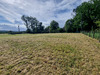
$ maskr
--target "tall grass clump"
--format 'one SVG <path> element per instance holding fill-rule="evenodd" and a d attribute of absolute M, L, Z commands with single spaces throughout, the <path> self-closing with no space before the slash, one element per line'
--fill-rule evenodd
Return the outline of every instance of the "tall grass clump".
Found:
<path fill-rule="evenodd" d="M 83 34 L 88 35 L 88 36 L 96 39 L 100 41 L 100 29 L 97 29 L 97 30 L 86 32 L 88 31 L 82 31 Z"/>

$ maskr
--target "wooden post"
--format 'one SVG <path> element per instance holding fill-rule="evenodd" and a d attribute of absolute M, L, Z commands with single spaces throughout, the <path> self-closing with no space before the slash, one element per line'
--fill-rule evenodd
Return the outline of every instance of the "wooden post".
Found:
<path fill-rule="evenodd" d="M 95 38 L 95 31 L 93 31 L 93 38 Z"/>

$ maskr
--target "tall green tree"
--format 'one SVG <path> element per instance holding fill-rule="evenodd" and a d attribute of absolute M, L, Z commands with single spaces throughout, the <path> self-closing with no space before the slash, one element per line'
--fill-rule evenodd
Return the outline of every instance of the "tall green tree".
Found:
<path fill-rule="evenodd" d="M 75 31 L 73 23 L 74 23 L 74 20 L 72 19 L 70 19 L 66 21 L 64 28 L 65 32 L 74 32 Z"/>
<path fill-rule="evenodd" d="M 93 13 L 94 11 L 93 15 L 94 15 L 96 20 L 98 20 L 99 19 L 100 21 L 100 0 L 90 0 L 90 2 L 93 6 L 93 10 L 94 8 Z"/>
<path fill-rule="evenodd" d="M 44 28 L 44 26 L 42 26 L 42 22 L 40 22 L 34 17 L 33 17 L 29 16 L 31 17 L 23 15 L 21 18 L 25 23 L 24 23 L 27 29 L 27 32 L 31 33 L 29 32 L 35 33 L 39 33 L 43 32 Z"/>
<path fill-rule="evenodd" d="M 98 0 L 90 0 L 92 1 L 82 3 L 82 4 L 72 11 L 76 12 L 74 13 L 76 14 L 74 18 L 75 18 L 75 20 L 74 24 L 80 25 L 81 27 L 81 29 L 88 31 L 90 31 L 93 27 L 94 31 L 97 27 L 98 26 L 94 23 L 99 19 L 100 13 L 99 15 L 100 12 L 97 11 L 100 10 L 100 8 L 97 6 L 100 6 L 100 1 Z M 99 4 L 98 5 L 98 3 L 99 3 Z M 96 6 L 96 4 L 97 4 L 97 5 Z M 97 8 L 96 9 L 96 7 L 97 7 Z"/>
<path fill-rule="evenodd" d="M 44 26 L 42 26 L 42 22 L 40 22 L 37 27 L 38 29 L 37 28 L 38 33 L 43 33 L 44 31 Z"/>
<path fill-rule="evenodd" d="M 27 32 L 31 32 L 30 27 L 30 25 L 28 19 L 30 17 L 26 17 L 24 14 L 21 18 L 25 23 L 23 24 L 26 26 L 27 30 Z"/>
<path fill-rule="evenodd" d="M 50 33 L 50 26 L 47 26 L 44 30 L 45 33 Z"/>
<path fill-rule="evenodd" d="M 55 33 L 58 32 L 59 24 L 59 23 L 54 20 L 52 22 L 51 20 L 50 27 L 50 31 L 51 33 Z"/>
<path fill-rule="evenodd" d="M 67 20 L 64 27 L 66 32 L 74 32 L 85 31 L 89 31 L 94 30 L 98 28 L 99 28 L 99 24 L 98 24 L 100 20 L 100 0 L 91 0 L 87 2 L 84 2 L 75 9 L 73 11 L 75 14 L 73 18 L 74 19 L 71 19 Z"/>

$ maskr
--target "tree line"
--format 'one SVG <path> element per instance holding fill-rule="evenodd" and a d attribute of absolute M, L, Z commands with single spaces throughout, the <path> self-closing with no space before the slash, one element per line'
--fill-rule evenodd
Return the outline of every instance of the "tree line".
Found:
<path fill-rule="evenodd" d="M 74 9 L 73 10 L 73 11 L 75 15 L 74 14 L 73 18 L 67 20 L 65 23 L 64 27 L 62 28 L 59 27 L 59 23 L 57 21 L 53 20 L 51 22 L 49 26 L 45 28 L 42 24 L 42 22 L 39 22 L 36 18 L 29 16 L 25 16 L 24 14 L 21 18 L 24 22 L 25 25 L 27 29 L 26 32 L 31 33 L 54 33 L 69 32 L 74 32 L 89 31 L 99 29 L 100 29 L 100 0 L 91 0 L 87 2 L 84 2 L 76 8 Z"/>
<path fill-rule="evenodd" d="M 75 14 L 73 18 L 66 21 L 65 26 L 64 27 L 66 32 L 76 32 L 85 31 L 89 31 L 93 30 L 100 29 L 100 0 L 91 0 L 87 2 L 84 2 L 75 9 L 73 9 L 73 11 Z"/>
<path fill-rule="evenodd" d="M 24 15 L 20 18 L 24 21 L 24 25 L 25 25 L 27 29 L 26 32 L 29 33 L 52 33 L 65 32 L 62 30 L 64 29 L 59 27 L 59 23 L 55 21 L 56 20 L 51 21 L 50 26 L 49 26 L 45 28 L 42 24 L 42 22 L 39 22 L 35 17 L 27 16 Z"/>

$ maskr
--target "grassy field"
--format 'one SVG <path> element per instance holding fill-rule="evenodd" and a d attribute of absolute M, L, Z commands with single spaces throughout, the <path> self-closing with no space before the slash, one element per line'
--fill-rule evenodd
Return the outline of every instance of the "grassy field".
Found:
<path fill-rule="evenodd" d="M 100 42 L 97 40 L 80 33 L 66 33 L 60 34 L 61 33 L 57 34 L 16 34 L 18 35 L 2 34 L 0 36 L 0 75 L 100 75 Z"/>

